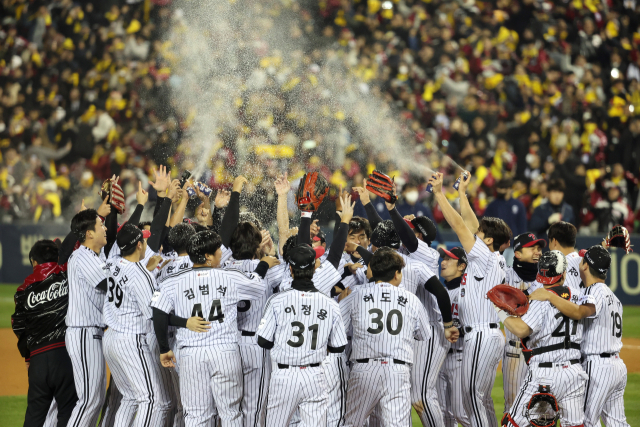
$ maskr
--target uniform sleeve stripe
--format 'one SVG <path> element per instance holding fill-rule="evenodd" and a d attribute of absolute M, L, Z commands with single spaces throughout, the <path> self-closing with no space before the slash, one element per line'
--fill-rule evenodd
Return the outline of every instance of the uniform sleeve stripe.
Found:
<path fill-rule="evenodd" d="M 135 263 L 136 267 L 141 271 L 143 277 L 146 279 L 149 286 L 152 294 L 155 292 L 155 288 L 151 279 L 150 274 L 149 272 L 138 263 Z"/>

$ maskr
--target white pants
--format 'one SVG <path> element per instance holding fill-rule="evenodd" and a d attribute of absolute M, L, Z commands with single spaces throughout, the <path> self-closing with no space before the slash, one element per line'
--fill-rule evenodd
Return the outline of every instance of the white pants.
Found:
<path fill-rule="evenodd" d="M 95 427 L 105 398 L 106 388 L 106 368 L 103 350 L 103 332 L 101 328 L 93 327 L 81 328 L 71 327 L 66 329 L 66 346 L 73 368 L 74 380 L 78 401 L 68 422 L 68 427 Z"/>
<path fill-rule="evenodd" d="M 584 398 L 588 376 L 580 364 L 560 363 L 551 368 L 539 368 L 536 363 L 532 363 L 529 367 L 528 373 L 512 407 L 507 414 L 507 427 L 529 426 L 529 421 L 526 415 L 526 409 L 533 395 L 538 394 L 541 386 L 549 386 L 550 393 L 556 398 L 559 408 L 561 425 L 565 427 L 582 426 L 584 419 Z"/>
<path fill-rule="evenodd" d="M 168 416 L 170 401 L 163 391 L 160 368 L 151 351 L 145 335 L 139 334 L 123 334 L 110 329 L 105 332 L 104 354 L 118 389 L 122 395 L 122 400 L 115 416 L 114 426 L 119 427 L 140 427 L 163 426 Z"/>
<path fill-rule="evenodd" d="M 411 425 L 410 382 L 410 366 L 405 364 L 397 364 L 389 359 L 370 359 L 368 363 L 359 363 L 355 362 L 352 366 L 348 383 L 347 398 L 347 409 L 345 427 L 360 427 L 364 425 L 365 421 L 373 411 L 376 405 L 380 404 L 380 408 L 384 427 L 406 427 Z"/>
<path fill-rule="evenodd" d="M 502 351 L 504 347 L 505 339 L 500 329 L 492 329 L 487 326 L 481 328 L 475 327 L 470 332 L 466 332 L 464 337 L 462 383 L 464 408 L 473 427 L 498 427 L 491 393 L 495 380 L 498 365 L 502 357 Z"/>
<path fill-rule="evenodd" d="M 271 363 L 268 351 L 257 344 L 257 336 L 241 336 L 239 340 L 239 346 L 242 360 L 243 380 L 244 387 L 243 398 L 241 406 L 244 418 L 244 427 L 264 427 L 265 423 L 267 395 L 269 387 L 269 383 L 271 372 Z"/>
<path fill-rule="evenodd" d="M 167 401 L 169 405 L 169 409 L 165 424 L 166 427 L 184 427 L 184 416 L 183 409 L 180 397 L 178 374 L 175 368 L 164 368 L 160 362 L 160 348 L 155 333 L 148 333 L 147 340 L 151 353 L 160 371 L 160 392 L 163 396 L 163 400 Z"/>
<path fill-rule="evenodd" d="M 439 374 L 450 346 L 444 335 L 444 329 L 441 323 L 431 323 L 431 338 L 426 341 L 414 341 L 414 363 L 411 370 L 411 401 L 424 427 L 439 427 L 443 425 L 443 414 L 439 403 L 436 385 Z"/>
<path fill-rule="evenodd" d="M 582 365 L 589 378 L 587 385 L 585 401 L 585 414 L 584 427 L 590 427 L 600 426 L 600 418 L 607 427 L 628 427 L 625 414 L 623 396 L 627 381 L 627 367 L 621 359 L 616 355 L 609 358 L 602 358 L 598 356 L 588 356 Z"/>
<path fill-rule="evenodd" d="M 223 427 L 243 427 L 243 421 L 240 406 L 243 394 L 243 383 L 241 358 L 238 344 L 220 344 L 213 347 L 184 347 L 179 350 L 180 376 L 180 390 L 185 416 L 185 427 L 209 427 L 216 417 L 215 412 L 216 405 Z"/>
<path fill-rule="evenodd" d="M 328 385 L 327 427 L 339 427 L 343 425 L 346 411 L 347 393 L 347 387 L 349 375 L 349 368 L 347 365 L 346 353 L 329 353 L 322 365 L 325 370 L 325 374 Z"/>
<path fill-rule="evenodd" d="M 45 422 L 43 427 L 56 427 L 57 425 L 57 414 L 58 416 L 57 404 L 54 397 L 54 399 L 51 405 L 46 417 Z"/>
<path fill-rule="evenodd" d="M 275 367 L 271 375 L 267 406 L 266 427 L 281 427 L 289 425 L 291 419 L 296 411 L 299 410 L 301 427 L 326 427 L 327 402 L 328 398 L 327 391 L 328 387 L 323 366 L 305 368 L 293 367 L 282 369 Z"/>
<path fill-rule="evenodd" d="M 453 352 L 448 354 L 440 371 L 437 385 L 439 401 L 443 412 L 444 422 L 444 427 L 457 427 L 459 422 L 464 427 L 470 427 L 470 422 L 462 402 L 462 350 L 453 350 Z"/>
<path fill-rule="evenodd" d="M 504 413 L 508 412 L 512 405 L 517 394 L 520 390 L 528 371 L 528 367 L 523 356 L 521 345 L 513 346 L 507 342 L 504 348 L 502 361 L 503 385 L 504 396 L 505 404 Z"/>

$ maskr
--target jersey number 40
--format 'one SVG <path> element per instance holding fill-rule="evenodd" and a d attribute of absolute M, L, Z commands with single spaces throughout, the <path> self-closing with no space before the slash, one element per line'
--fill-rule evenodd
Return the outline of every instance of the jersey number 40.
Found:
<path fill-rule="evenodd" d="M 215 299 L 217 300 L 213 300 L 207 321 L 217 321 L 221 324 L 224 320 L 224 315 L 222 311 L 222 307 L 220 299 Z M 203 318 L 202 306 L 200 303 L 196 303 L 193 307 L 191 316 L 197 316 Z"/>

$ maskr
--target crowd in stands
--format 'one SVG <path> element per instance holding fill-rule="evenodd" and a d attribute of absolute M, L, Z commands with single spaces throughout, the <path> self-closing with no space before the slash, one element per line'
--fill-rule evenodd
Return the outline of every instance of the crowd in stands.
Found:
<path fill-rule="evenodd" d="M 358 186 L 374 167 L 397 178 L 401 214 L 430 215 L 439 223 L 443 220 L 426 189 L 427 176 L 399 168 L 393 151 L 372 147 L 358 122 L 357 109 L 347 111 L 323 95 L 337 63 L 360 82 L 362 90 L 382 98 L 391 109 L 411 153 L 418 152 L 428 168 L 448 174 L 446 194 L 452 201 L 458 196 L 452 185 L 463 167 L 473 173 L 469 193 L 476 213 L 502 217 L 516 235 L 527 230 L 543 234 L 550 224 L 561 219 L 574 223 L 584 233 L 603 233 L 618 223 L 640 233 L 640 10 L 635 1 L 441 0 L 302 0 L 289 2 L 237 0 L 234 5 L 251 11 L 252 19 L 231 21 L 235 39 L 249 38 L 235 50 L 242 66 L 233 77 L 238 89 L 229 120 L 211 137 L 209 153 L 195 152 L 189 129 L 196 112 L 173 100 L 180 83 L 180 30 L 189 24 L 175 1 L 73 0 L 0 0 L 0 214 L 2 220 L 53 221 L 74 215 L 83 199 L 88 206 L 96 206 L 102 181 L 118 174 L 126 194 L 134 194 L 139 181 L 148 188 L 149 174 L 157 164 L 169 165 L 175 178 L 184 169 L 194 169 L 197 157 L 208 156 L 206 171 L 195 177 L 215 190 L 229 188 L 236 173 L 249 179 L 244 204 L 268 223 L 275 220 L 274 178 L 285 169 L 293 182 L 307 170 L 320 170 L 335 188 Z M 297 47 L 282 51 L 273 39 L 273 31 L 280 31 Z M 208 49 L 226 49 L 219 43 L 210 43 Z"/>

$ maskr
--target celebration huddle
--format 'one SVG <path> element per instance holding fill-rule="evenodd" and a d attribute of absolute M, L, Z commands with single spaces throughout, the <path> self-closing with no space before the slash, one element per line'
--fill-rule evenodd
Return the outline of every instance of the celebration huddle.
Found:
<path fill-rule="evenodd" d="M 238 175 L 230 191 L 216 192 L 185 174 L 174 180 L 162 165 L 149 183 L 158 196 L 151 222 L 140 222 L 150 194 L 139 183 L 134 212 L 125 212 L 125 195 L 116 176 L 102 184 L 101 205 L 95 209 L 84 207 L 73 218 L 65 240 L 38 240 L 28 253 L 33 272 L 17 290 L 12 325 L 29 371 L 29 391 L 24 426 L 122 427 L 195 426 L 411 427 L 413 407 L 424 427 L 458 426 L 561 427 L 627 427 L 623 398 L 628 372 L 619 354 L 622 347 L 622 304 L 604 282 L 611 265 L 609 246 L 631 251 L 627 229 L 615 225 L 600 245 L 576 249 L 576 227 L 560 220 L 549 226 L 546 240 L 528 232 L 514 236 L 504 220 L 492 217 L 477 218 L 466 194 L 473 174 L 464 170 L 456 181 L 459 214 L 443 190 L 443 174 L 434 172 L 427 184 L 446 222 L 459 238 L 459 247 L 435 249 L 436 225 L 426 216 L 400 215 L 394 179 L 377 170 L 368 175 L 362 187 L 353 187 L 367 214 L 356 217 L 351 192 L 333 190 L 320 172 L 309 172 L 291 183 L 286 173 L 274 181 L 273 194 L 277 201 L 277 236 L 273 236 L 252 211 L 241 211 L 240 199 L 247 180 Z M 335 199 L 335 223 L 329 240 L 317 221 L 318 211 L 331 203 Z M 504 383 L 504 414 L 496 414 L 491 394 L 500 364 Z M 291 227 L 286 198 L 293 197 L 301 215 L 295 229 Z M 383 220 L 370 199 L 383 200 L 389 219 Z M 514 260 L 511 268 L 502 254 L 513 242 Z M 193 216 L 187 215 L 189 202 L 197 205 Z"/>

